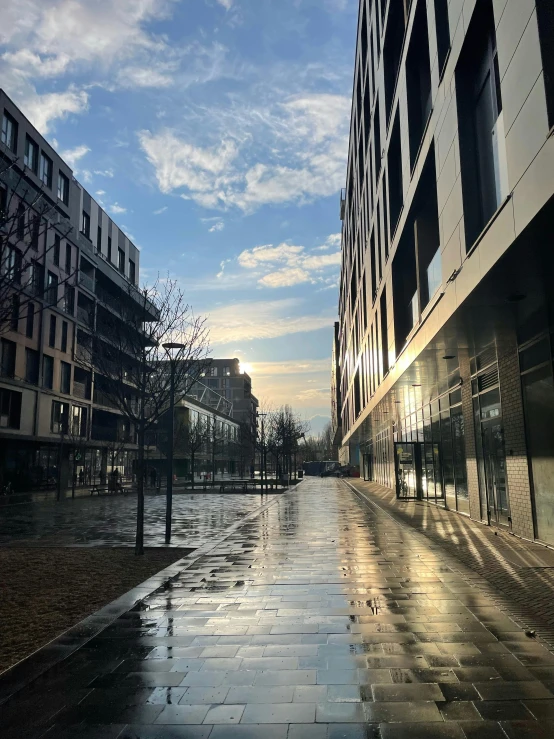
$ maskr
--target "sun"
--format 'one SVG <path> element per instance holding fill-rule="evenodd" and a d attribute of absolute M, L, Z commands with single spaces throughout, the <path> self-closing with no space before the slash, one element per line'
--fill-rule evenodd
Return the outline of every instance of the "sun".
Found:
<path fill-rule="evenodd" d="M 240 362 L 240 369 L 241 373 L 252 374 L 253 370 L 253 365 L 249 363 L 244 362 Z"/>

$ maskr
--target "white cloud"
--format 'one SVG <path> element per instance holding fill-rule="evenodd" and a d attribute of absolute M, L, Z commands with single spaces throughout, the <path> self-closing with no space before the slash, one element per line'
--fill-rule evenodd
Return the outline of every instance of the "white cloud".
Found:
<path fill-rule="evenodd" d="M 168 206 L 165 206 L 155 211 L 153 211 L 154 216 L 155 215 L 160 215 L 167 211 L 168 210 Z"/>
<path fill-rule="evenodd" d="M 210 330 L 210 340 L 213 346 L 227 343 L 272 338 L 296 333 L 312 331 L 331 326 L 334 319 L 332 315 L 303 314 L 304 306 L 304 301 L 297 299 L 287 299 L 275 301 L 258 301 L 235 303 L 219 307 L 209 313 L 208 319 Z"/>
<path fill-rule="evenodd" d="M 84 91 L 71 86 L 65 92 L 57 93 L 47 93 L 39 95 L 25 86 L 27 92 L 22 103 L 25 114 L 42 135 L 46 135 L 51 129 L 52 123 L 56 120 L 65 118 L 72 114 L 80 114 L 88 110 L 88 94 Z M 22 96 L 15 94 L 16 99 Z"/>
<path fill-rule="evenodd" d="M 329 236 L 324 245 L 316 247 L 309 251 L 302 246 L 283 243 L 277 246 L 271 245 L 264 245 L 242 251 L 237 258 L 238 265 L 244 269 L 250 271 L 261 287 L 272 288 L 282 288 L 310 282 L 335 282 L 334 277 L 328 277 L 328 271 L 332 269 L 334 274 L 340 265 L 341 261 L 341 252 L 337 251 L 327 254 L 314 253 L 325 249 L 336 248 L 336 234 Z M 228 281 L 230 276 L 224 274 L 222 264 L 222 269 L 217 278 L 225 277 Z"/>
<path fill-rule="evenodd" d="M 105 170 L 94 170 L 94 174 L 98 176 L 103 176 L 109 178 L 113 178 L 114 176 L 114 170 L 111 168 L 109 168 Z"/>
<path fill-rule="evenodd" d="M 224 230 L 225 226 L 224 222 L 217 220 L 209 229 L 209 233 L 219 232 L 223 230 Z"/>
<path fill-rule="evenodd" d="M 127 211 L 126 207 L 120 206 L 117 202 L 112 205 L 108 206 L 108 210 L 112 213 L 115 214 L 119 214 L 126 213 Z"/>
<path fill-rule="evenodd" d="M 240 114 L 219 106 L 213 125 L 222 129 L 217 144 L 210 146 L 187 137 L 172 129 L 166 128 L 156 133 L 144 130 L 139 133 L 140 145 L 154 169 L 160 190 L 165 193 L 175 191 L 205 207 L 223 209 L 238 208 L 245 212 L 252 212 L 264 204 L 304 203 L 335 194 L 344 182 L 349 126 L 349 99 L 343 95 L 323 94 L 307 94 L 300 96 L 293 96 L 263 107 L 243 110 Z"/>
<path fill-rule="evenodd" d="M 103 190 L 97 190 L 95 194 L 100 197 L 106 194 L 107 193 Z"/>
<path fill-rule="evenodd" d="M 220 5 L 227 10 L 230 10 L 233 4 L 233 0 L 217 0 L 218 4 Z"/>
<path fill-rule="evenodd" d="M 63 151 L 60 152 L 60 155 L 69 166 L 71 168 L 76 172 L 76 166 L 80 159 L 82 159 L 90 150 L 89 146 L 84 145 L 80 145 L 72 149 Z"/>

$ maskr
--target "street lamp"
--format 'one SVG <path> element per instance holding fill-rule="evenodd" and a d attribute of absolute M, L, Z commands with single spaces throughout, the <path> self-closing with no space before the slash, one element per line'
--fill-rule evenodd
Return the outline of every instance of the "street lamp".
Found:
<path fill-rule="evenodd" d="M 171 538 L 172 514 L 173 478 L 174 434 L 175 383 L 175 367 L 180 351 L 186 348 L 184 344 L 172 342 L 169 342 L 162 345 L 168 357 L 170 365 L 170 417 L 168 447 L 167 464 L 166 510 L 165 542 L 169 545 Z M 171 353 L 177 351 L 175 355 Z"/>
<path fill-rule="evenodd" d="M 264 419 L 267 413 L 256 412 L 256 417 L 261 419 L 261 453 L 260 466 L 261 488 L 261 492 L 263 495 L 264 485 L 264 481 L 265 461 L 266 463 L 265 454 L 265 442 L 264 423 Z M 266 482 L 267 485 L 267 479 Z"/>

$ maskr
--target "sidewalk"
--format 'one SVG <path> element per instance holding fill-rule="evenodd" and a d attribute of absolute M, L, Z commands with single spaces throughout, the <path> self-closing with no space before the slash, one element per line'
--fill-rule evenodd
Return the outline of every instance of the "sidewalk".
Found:
<path fill-rule="evenodd" d="M 470 739 L 551 739 L 554 733 L 554 655 L 507 617 L 484 591 L 485 580 L 418 531 L 363 500 L 340 480 L 312 478 L 274 502 L 194 560 L 172 579 L 0 708 L 0 731 L 3 739 L 111 739 Z"/>
<path fill-rule="evenodd" d="M 447 552 L 469 567 L 505 597 L 497 600 L 511 616 L 522 619 L 526 626 L 541 632 L 541 636 L 554 648 L 554 549 L 520 539 L 502 530 L 476 523 L 467 517 L 431 504 L 418 501 L 398 501 L 394 492 L 373 482 L 367 482 L 357 479 L 351 479 L 347 481 L 373 504 L 377 505 L 398 520 L 408 524 L 434 544 L 440 545 L 442 551 Z"/>

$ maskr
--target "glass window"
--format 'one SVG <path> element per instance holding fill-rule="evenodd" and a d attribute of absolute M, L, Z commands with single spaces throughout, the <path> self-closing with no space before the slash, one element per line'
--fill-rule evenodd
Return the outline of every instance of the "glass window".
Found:
<path fill-rule="evenodd" d="M 72 251 L 71 244 L 68 242 L 66 242 L 65 265 L 65 272 L 69 274 L 71 273 Z"/>
<path fill-rule="evenodd" d="M 58 298 L 58 276 L 51 272 L 48 272 L 47 279 L 47 288 L 46 299 L 49 303 L 53 305 L 57 304 Z"/>
<path fill-rule="evenodd" d="M 52 401 L 51 420 L 51 432 L 58 434 L 63 433 L 67 433 L 68 428 L 69 404 L 56 401 Z"/>
<path fill-rule="evenodd" d="M 25 381 L 37 386 L 39 377 L 39 352 L 32 349 L 26 348 L 26 358 Z"/>
<path fill-rule="evenodd" d="M 469 513 L 469 501 L 467 481 L 467 475 L 464 428 L 464 420 L 461 406 L 451 410 L 452 440 L 454 459 L 454 469 L 456 493 L 457 510 L 464 513 Z"/>
<path fill-rule="evenodd" d="M 58 199 L 62 201 L 64 204 L 68 205 L 69 199 L 69 178 L 64 174 L 60 171 L 58 174 Z"/>
<path fill-rule="evenodd" d="M 123 274 L 125 273 L 125 251 L 120 248 L 118 248 L 118 267 L 119 271 Z"/>
<path fill-rule="evenodd" d="M 60 256 L 60 236 L 56 233 L 54 239 L 53 254 L 53 261 L 56 266 L 59 266 Z"/>
<path fill-rule="evenodd" d="M 74 436 L 78 436 L 82 437 L 86 436 L 87 416 L 87 407 L 73 406 L 72 410 L 71 427 L 71 432 Z"/>
<path fill-rule="evenodd" d="M 427 276 L 429 300 L 431 300 L 442 284 L 442 266 L 441 253 L 440 248 L 438 248 L 427 269 Z"/>
<path fill-rule="evenodd" d="M 134 284 L 136 284 L 136 268 L 135 263 L 133 260 L 129 259 L 129 277 L 130 281 Z"/>
<path fill-rule="evenodd" d="M 35 304 L 32 302 L 27 303 L 26 328 L 26 336 L 29 338 L 33 338 L 34 330 L 34 326 Z"/>
<path fill-rule="evenodd" d="M 54 358 L 46 354 L 43 354 L 43 388 L 52 390 L 53 388 Z"/>
<path fill-rule="evenodd" d="M 90 240 L 90 218 L 89 214 L 84 211 L 82 213 L 82 221 L 81 232 Z"/>
<path fill-rule="evenodd" d="M 0 428 L 20 429 L 20 425 L 21 407 L 22 393 L 0 388 Z"/>
<path fill-rule="evenodd" d="M 16 355 L 16 343 L 5 339 L 0 339 L 0 346 L 1 351 L 0 362 L 0 375 L 7 377 L 14 377 L 15 373 Z"/>
<path fill-rule="evenodd" d="M 50 316 L 49 331 L 49 346 L 55 348 L 56 342 L 56 316 L 52 315 Z"/>
<path fill-rule="evenodd" d="M 65 321 L 63 321 L 62 324 L 61 350 L 66 354 L 68 345 L 68 323 Z"/>
<path fill-rule="evenodd" d="M 53 164 L 51 159 L 43 152 L 41 152 L 40 159 L 40 178 L 42 182 L 46 186 L 51 189 L 52 187 L 52 176 Z"/>
<path fill-rule="evenodd" d="M 101 252 L 102 236 L 102 230 L 101 226 L 97 226 L 97 242 L 96 247 L 98 252 Z"/>
<path fill-rule="evenodd" d="M 4 113 L 2 123 L 1 140 L 12 152 L 16 153 L 17 147 L 17 124 L 14 118 L 6 111 Z"/>
<path fill-rule="evenodd" d="M 60 392 L 66 394 L 70 394 L 71 386 L 71 366 L 69 363 L 61 361 L 60 380 Z"/>
<path fill-rule="evenodd" d="M 520 352 L 520 363 L 521 371 L 524 372 L 544 363 L 551 361 L 551 354 L 549 342 L 547 338 L 543 338 L 543 339 Z"/>
<path fill-rule="evenodd" d="M 27 134 L 25 144 L 24 164 L 29 168 L 36 174 L 38 170 L 38 146 Z"/>

